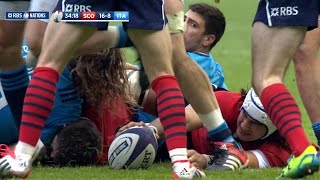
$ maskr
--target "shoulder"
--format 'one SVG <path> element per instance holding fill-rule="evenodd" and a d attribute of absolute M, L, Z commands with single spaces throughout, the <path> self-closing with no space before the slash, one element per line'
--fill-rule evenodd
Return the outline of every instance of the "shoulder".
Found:
<path fill-rule="evenodd" d="M 236 126 L 236 124 L 235 123 L 238 117 L 240 112 L 240 108 L 243 102 L 243 98 L 241 97 L 240 93 L 236 93 L 227 91 L 217 91 L 215 93 L 221 112 L 223 117 L 226 121 L 228 123 L 229 127 L 232 131 L 235 130 Z"/>
<path fill-rule="evenodd" d="M 222 91 L 216 91 L 215 94 L 216 97 L 219 104 L 220 106 L 220 103 L 222 107 L 224 105 L 233 106 L 238 104 L 242 104 L 243 100 L 243 98 L 240 93 L 236 92 Z"/>

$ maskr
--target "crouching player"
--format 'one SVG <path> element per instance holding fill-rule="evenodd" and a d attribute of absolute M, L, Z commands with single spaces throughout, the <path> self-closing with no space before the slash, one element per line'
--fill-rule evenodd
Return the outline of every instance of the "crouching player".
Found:
<path fill-rule="evenodd" d="M 36 146 L 36 152 L 33 157 L 32 162 L 36 159 L 40 152 L 45 152 L 45 149 L 49 150 L 52 144 L 53 138 L 55 143 L 59 140 L 68 146 L 60 146 L 65 152 L 68 151 L 73 150 L 77 152 L 87 152 L 85 153 L 69 153 L 66 157 L 62 152 L 60 156 L 56 156 L 53 161 L 58 165 L 77 165 L 92 164 L 101 150 L 101 135 L 94 123 L 81 117 L 82 105 L 83 99 L 77 93 L 74 84 L 72 76 L 69 69 L 67 67 L 62 74 L 58 86 L 57 96 L 53 110 L 46 123 L 40 138 Z M 13 146 L 18 140 L 19 127 L 15 123 L 13 115 L 9 108 L 7 100 L 3 94 L 2 87 L 0 83 L 0 116 L 4 117 L 0 122 L 0 157 L 5 156 L 9 150 L 9 145 Z M 77 142 L 73 140 L 77 138 Z M 78 146 L 72 146 L 76 144 Z M 56 145 L 56 149 L 58 149 Z M 67 137 L 69 138 L 62 138 Z"/>
<path fill-rule="evenodd" d="M 51 145 L 52 149 L 51 158 L 56 166 L 66 166 L 103 165 L 107 164 L 107 155 L 108 149 L 113 140 L 118 128 L 127 123 L 131 117 L 128 105 L 132 107 L 133 103 L 132 98 L 128 94 L 128 85 L 124 71 L 126 65 L 120 49 L 110 49 L 102 53 L 80 56 L 71 60 L 69 64 L 73 77 L 76 90 L 79 96 L 83 98 L 84 102 L 82 106 L 81 115 L 87 117 L 89 120 L 82 120 L 66 125 L 60 130 L 58 134 L 50 134 L 50 139 L 55 138 Z M 57 126 L 45 127 L 43 134 L 48 129 L 55 130 Z M 64 112 L 67 114 L 71 112 Z"/>
<path fill-rule="evenodd" d="M 111 49 L 102 53 L 78 57 L 72 60 L 62 74 L 58 83 L 56 97 L 53 111 L 46 122 L 45 127 L 41 135 L 42 142 L 48 147 L 52 146 L 52 151 L 51 155 L 55 164 L 61 166 L 70 166 L 97 164 L 105 164 L 107 161 L 107 156 L 108 148 L 111 143 L 116 132 L 116 128 L 121 126 L 127 123 L 130 115 L 127 107 L 123 102 L 127 104 L 133 104 L 131 97 L 127 95 L 127 82 L 124 70 L 126 64 L 120 49 Z M 8 145 L 17 142 L 18 134 L 18 128 L 15 124 L 11 113 L 8 109 L 6 99 L 1 95 L 0 102 L 1 105 L 0 112 L 1 117 L 12 117 L 0 120 L 0 127 L 5 129 L 0 129 L 0 143 Z M 9 150 L 7 146 L 1 144 L 0 156 L 5 156 Z M 84 118 L 80 116 L 85 116 L 90 119 Z M 114 68 L 107 68 L 112 66 Z M 97 77 L 99 81 L 95 80 Z"/>
<path fill-rule="evenodd" d="M 117 129 L 127 123 L 131 118 L 128 106 L 133 106 L 134 102 L 127 92 L 129 87 L 124 69 L 126 68 L 125 60 L 120 49 L 109 49 L 102 53 L 80 56 L 71 60 L 69 64 L 74 80 L 75 85 L 78 95 L 84 99 L 84 101 L 81 114 L 94 123 L 98 131 L 95 130 L 86 136 L 93 138 L 100 139 L 100 143 L 98 147 L 94 147 L 99 151 L 95 159 L 94 163 L 92 163 L 92 159 L 81 160 L 84 150 L 75 148 L 82 145 L 75 146 L 71 148 L 67 141 L 72 141 L 72 139 L 78 139 L 87 140 L 87 138 L 83 137 L 83 133 L 79 133 L 76 128 L 69 128 L 69 126 L 63 129 L 63 134 L 57 136 L 56 140 L 52 145 L 52 157 L 56 164 L 61 166 L 78 165 L 88 165 L 93 164 L 103 165 L 107 163 L 107 155 L 108 149 L 114 138 Z M 71 132 L 79 137 L 70 137 Z M 93 131 L 94 127 L 90 128 L 92 126 L 87 126 Z M 80 142 L 72 142 L 75 144 Z"/>

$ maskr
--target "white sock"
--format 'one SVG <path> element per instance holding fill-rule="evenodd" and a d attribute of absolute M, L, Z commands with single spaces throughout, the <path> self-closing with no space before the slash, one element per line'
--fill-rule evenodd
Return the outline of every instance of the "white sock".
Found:
<path fill-rule="evenodd" d="M 219 108 L 207 114 L 198 114 L 198 115 L 200 119 L 204 124 L 208 130 L 209 131 L 210 131 L 218 127 L 225 122 L 225 121 L 222 116 L 220 109 Z"/>
<path fill-rule="evenodd" d="M 37 143 L 35 148 L 35 152 L 34 152 L 32 157 L 31 162 L 34 162 L 37 158 L 42 150 L 45 146 L 40 139 L 39 139 Z"/>
<path fill-rule="evenodd" d="M 177 148 L 169 151 L 169 155 L 171 159 L 171 162 L 174 163 L 177 161 L 183 161 L 188 160 L 187 153 L 187 149 L 185 148 Z"/>
<path fill-rule="evenodd" d="M 27 160 L 31 160 L 33 155 L 35 152 L 35 147 L 26 143 L 22 142 L 23 141 L 18 141 L 17 146 L 16 144 L 15 150 L 14 152 L 17 158 L 21 158 Z"/>

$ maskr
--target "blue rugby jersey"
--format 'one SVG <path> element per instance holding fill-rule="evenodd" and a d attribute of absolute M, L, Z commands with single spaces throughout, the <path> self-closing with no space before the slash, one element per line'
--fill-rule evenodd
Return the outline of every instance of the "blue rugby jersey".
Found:
<path fill-rule="evenodd" d="M 217 88 L 222 88 L 227 90 L 227 87 L 224 81 L 224 75 L 222 67 L 219 63 L 216 62 L 211 54 L 200 53 L 196 52 L 187 52 L 188 55 L 205 71 L 209 78 L 211 83 L 217 86 Z"/>

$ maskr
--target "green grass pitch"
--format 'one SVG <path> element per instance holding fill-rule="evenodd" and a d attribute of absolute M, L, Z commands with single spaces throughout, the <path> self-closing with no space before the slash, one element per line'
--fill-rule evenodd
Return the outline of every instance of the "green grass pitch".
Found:
<path fill-rule="evenodd" d="M 221 0 L 221 4 L 215 4 L 213 0 L 205 0 L 201 1 L 185 0 L 186 4 L 186 8 L 189 3 L 198 2 L 204 2 L 215 5 L 221 9 L 225 15 L 227 23 L 226 32 L 221 40 L 212 52 L 215 58 L 224 68 L 226 83 L 231 91 L 237 91 L 243 88 L 250 88 L 251 73 L 251 30 L 252 20 L 255 14 L 256 7 L 258 0 Z M 159 180 L 171 179 L 171 167 L 169 163 L 155 164 L 146 170 L 112 170 L 107 167 L 95 167 L 73 168 L 58 168 L 34 167 L 32 172 L 29 177 L 31 179 L 74 179 L 78 180 L 87 179 L 110 179 L 114 180 L 125 179 L 131 180 L 142 179 L 161 179 Z M 281 169 L 273 168 L 268 169 L 248 169 L 240 171 L 230 172 L 215 171 L 217 172 L 205 171 L 208 179 L 230 179 L 232 180 L 273 179 L 280 174 Z M 311 129 L 311 125 L 298 93 L 292 66 L 291 65 L 286 76 L 285 83 L 291 92 L 295 96 L 298 103 L 301 108 L 305 130 L 308 136 L 311 140 L 315 141 L 314 135 Z M 320 180 L 320 172 L 305 179 Z"/>

